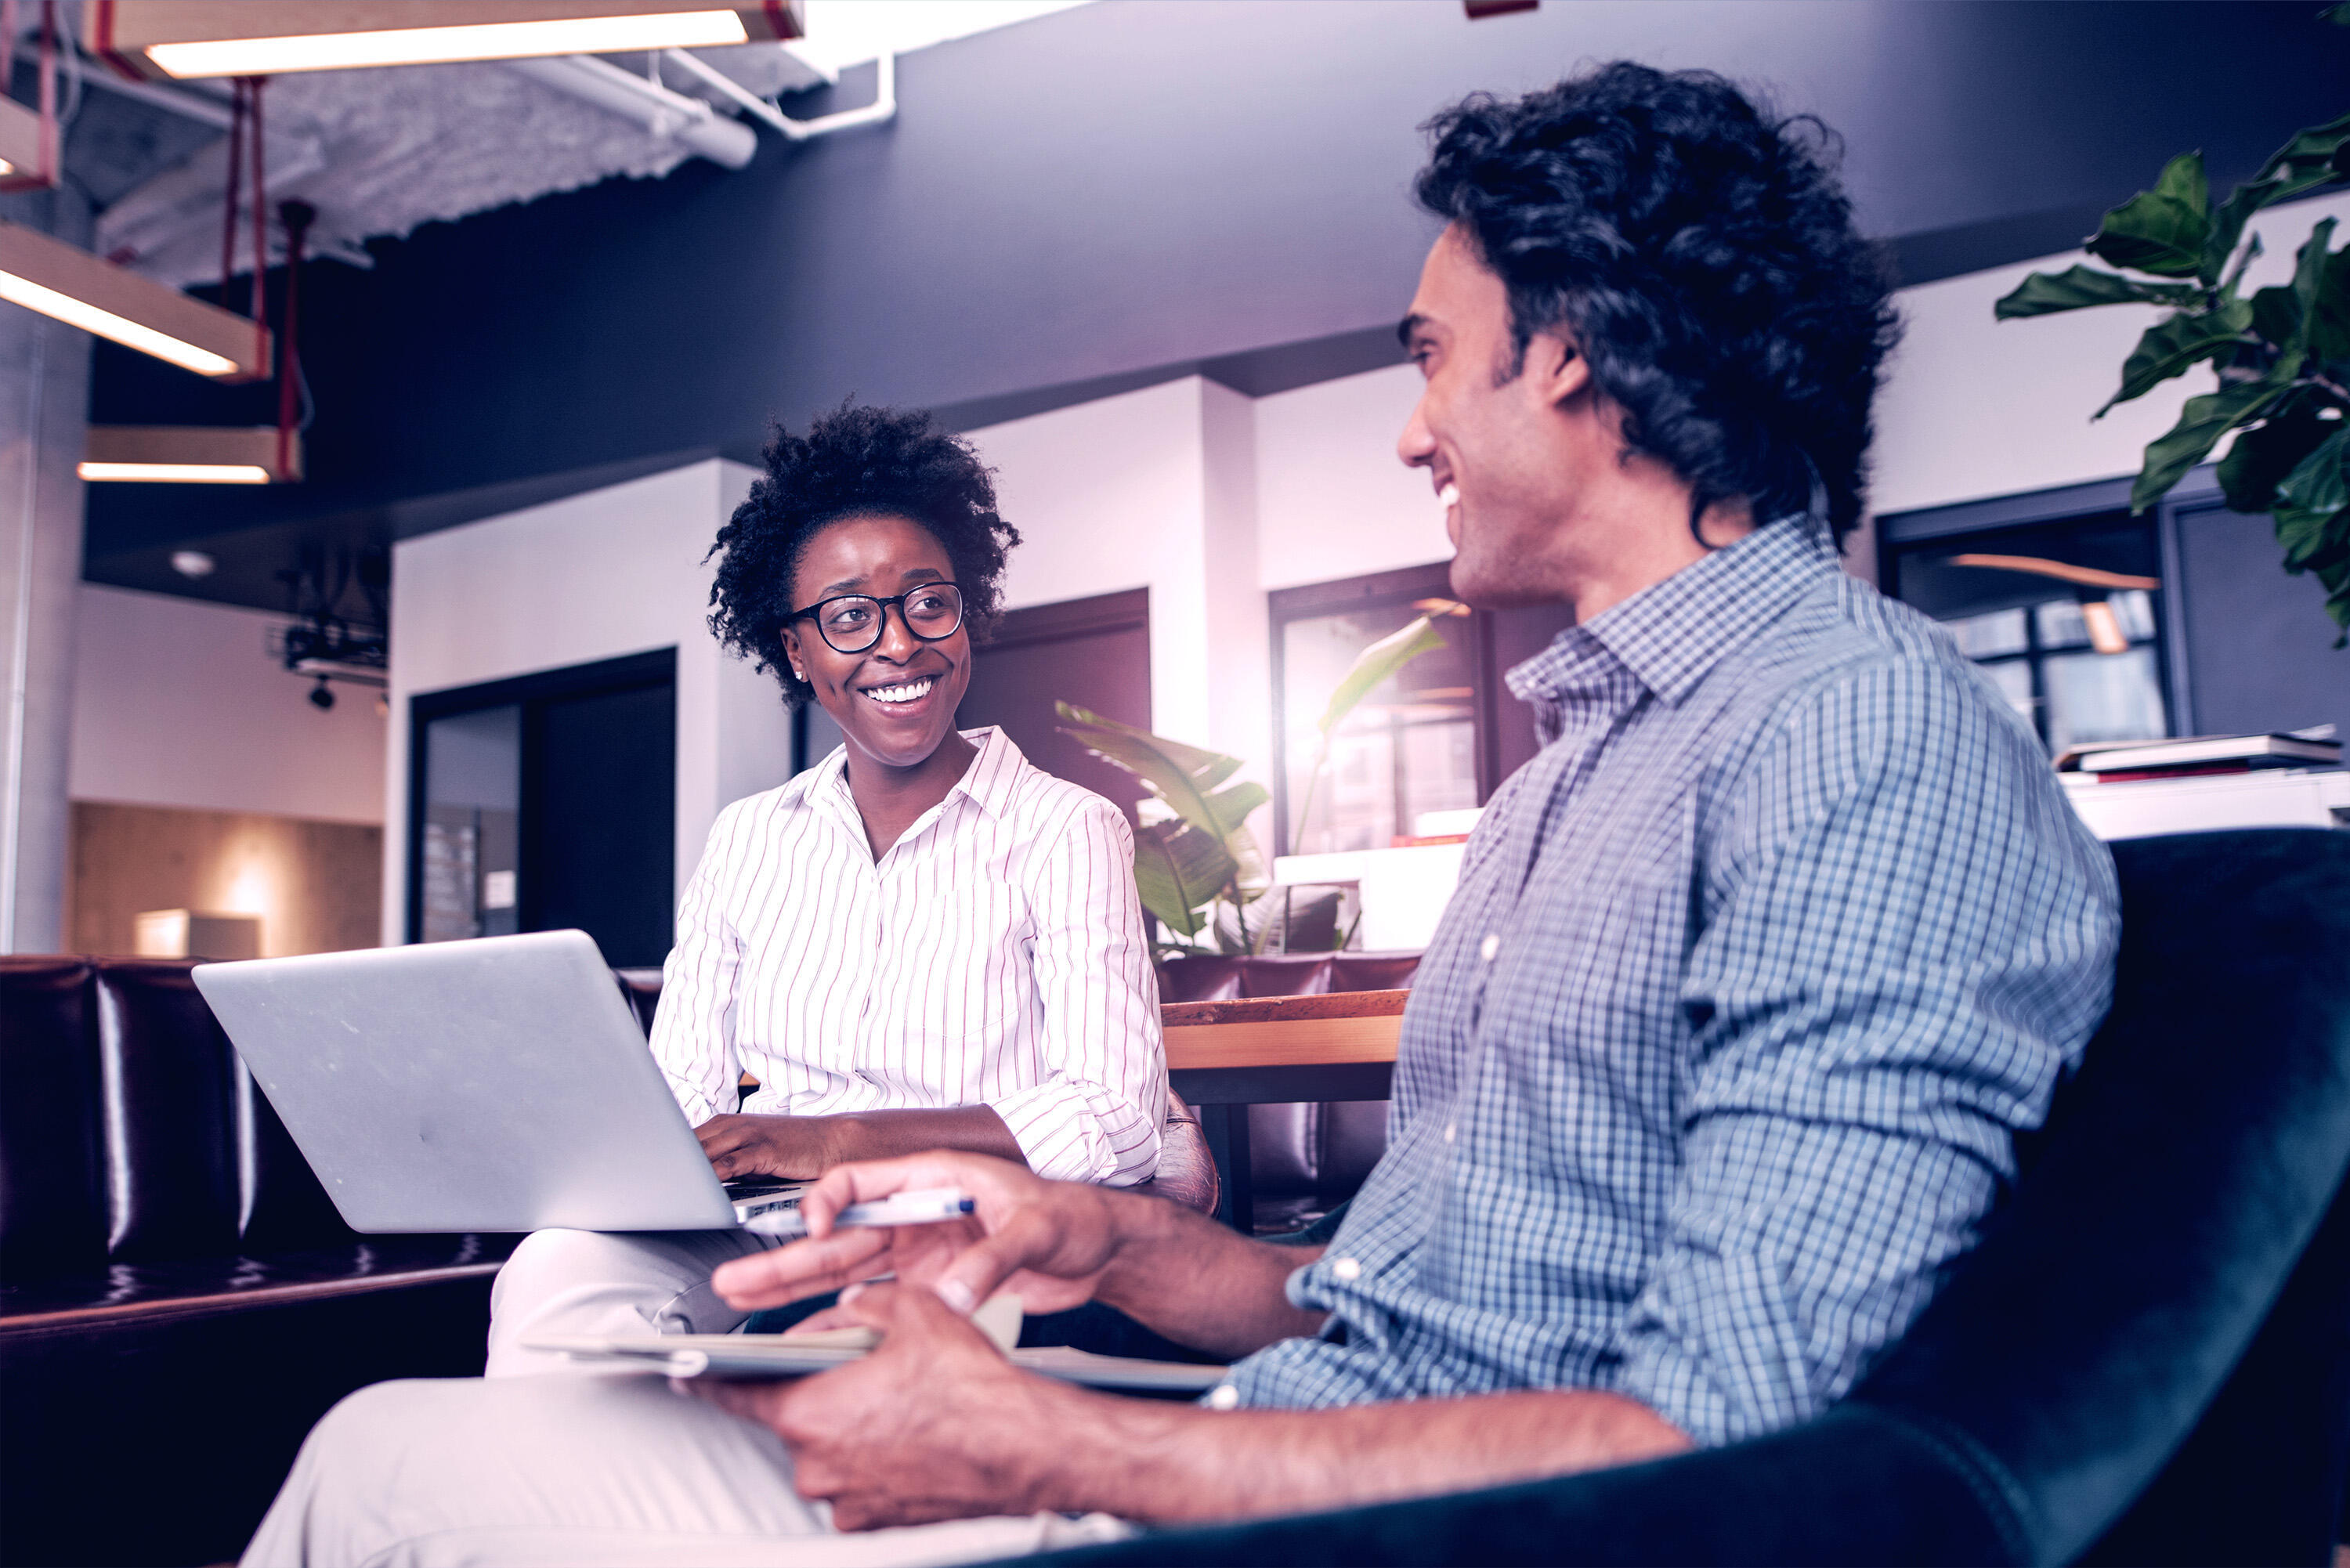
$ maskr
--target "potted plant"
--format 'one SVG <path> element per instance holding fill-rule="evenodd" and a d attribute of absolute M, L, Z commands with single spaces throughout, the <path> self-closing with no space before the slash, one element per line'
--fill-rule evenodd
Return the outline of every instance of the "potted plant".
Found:
<path fill-rule="evenodd" d="M 2327 592 L 2326 611 L 2350 643 L 2350 248 L 2331 249 L 2335 220 L 2320 221 L 2299 251 L 2292 282 L 2243 295 L 2240 287 L 2261 241 L 2245 234 L 2249 218 L 2266 206 L 2350 181 L 2350 114 L 2299 133 L 2215 207 L 2199 151 L 2171 159 L 2153 188 L 2108 212 L 2085 248 L 2118 272 L 2075 265 L 2061 274 L 2033 274 L 1994 306 L 2001 320 L 2116 304 L 2153 304 L 2168 310 L 2142 337 L 2123 365 L 2119 389 L 2094 418 L 2207 362 L 2217 373 L 2218 389 L 2189 398 L 2178 424 L 2148 446 L 2130 495 L 2133 513 L 2154 504 L 2233 431 L 2237 437 L 2216 470 L 2228 506 L 2240 513 L 2272 514 L 2287 572 L 2314 574 Z M 2324 14 L 2337 25 L 2350 25 L 2350 5 L 2335 5 Z"/>

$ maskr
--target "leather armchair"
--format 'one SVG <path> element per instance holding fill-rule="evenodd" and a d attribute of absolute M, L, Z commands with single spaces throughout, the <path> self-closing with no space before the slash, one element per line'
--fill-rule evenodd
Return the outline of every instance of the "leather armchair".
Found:
<path fill-rule="evenodd" d="M 1386 1148 L 1388 1105 L 1380 1100 L 1257 1104 L 1247 1107 L 1250 1214 L 1238 1222 L 1263 1232 L 1283 1232 L 1309 1222 L 1351 1198 Z M 1409 988 L 1420 959 L 1417 953 L 1342 952 L 1284 955 L 1204 955 L 1165 960 L 1159 967 L 1162 1003 L 1188 1002 Z"/>
<path fill-rule="evenodd" d="M 2126 924 L 2114 1007 L 2028 1156 L 2026 1173 L 1940 1295 L 1844 1401 L 1812 1422 L 1763 1438 L 1643 1465 L 1471 1493 L 1141 1537 L 1118 1545 L 1032 1560 L 1059 1564 L 1574 1563 L 2325 1563 L 2334 1555 L 2350 1447 L 2350 832 L 2258 829 L 2116 843 Z"/>

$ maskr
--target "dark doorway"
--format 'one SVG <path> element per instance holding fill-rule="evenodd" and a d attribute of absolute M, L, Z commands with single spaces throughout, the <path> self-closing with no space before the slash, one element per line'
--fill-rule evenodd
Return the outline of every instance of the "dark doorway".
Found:
<path fill-rule="evenodd" d="M 1005 612 L 990 640 L 975 648 L 972 681 L 957 714 L 960 727 L 1000 726 L 1036 767 L 1092 790 L 1117 803 L 1132 821 L 1144 790 L 1131 775 L 1093 756 L 1062 731 L 1055 701 L 1066 701 L 1123 722 L 1148 728 L 1151 722 L 1149 594 L 1147 587 Z"/>
<path fill-rule="evenodd" d="M 595 938 L 608 962 L 623 967 L 659 964 L 671 947 L 675 862 L 675 654 L 666 650 L 412 698 L 408 939 L 425 942 L 528 930 L 580 928 Z"/>

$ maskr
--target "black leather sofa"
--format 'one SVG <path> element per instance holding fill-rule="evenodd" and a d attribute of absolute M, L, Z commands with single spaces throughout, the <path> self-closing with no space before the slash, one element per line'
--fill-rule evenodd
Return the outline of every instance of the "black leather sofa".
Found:
<path fill-rule="evenodd" d="M 518 1236 L 360 1236 L 348 1228 L 194 989 L 190 961 L 0 956 L 0 1566 L 217 1563 L 239 1554 L 314 1422 L 348 1392 L 385 1378 L 477 1376 L 483 1368 L 490 1282 Z M 1216 1206 L 1216 1173 L 1191 1110 L 1174 1106 L 1152 1191 L 1207 1211 Z M 661 990 L 658 968 L 614 971 L 641 1025 L 649 1029 Z"/>
<path fill-rule="evenodd" d="M 489 1282 L 515 1238 L 482 1236 L 360 1237 L 348 1230 L 213 1020 L 182 961 L 0 957 L 0 1562 L 12 1565 L 214 1563 L 238 1554 L 312 1423 L 342 1395 L 382 1378 L 473 1375 L 482 1368 Z"/>

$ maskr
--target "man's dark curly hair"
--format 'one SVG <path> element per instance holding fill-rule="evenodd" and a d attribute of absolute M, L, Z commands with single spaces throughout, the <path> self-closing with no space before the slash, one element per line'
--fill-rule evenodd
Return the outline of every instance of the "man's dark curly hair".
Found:
<path fill-rule="evenodd" d="M 1694 488 L 1692 520 L 1714 501 L 1746 496 L 1761 523 L 1807 508 L 1815 474 L 1838 541 L 1859 519 L 1878 364 L 1898 335 L 1883 266 L 1854 225 L 1849 202 L 1831 169 L 1835 138 L 1811 116 L 1776 119 L 1718 75 L 1617 62 L 1510 102 L 1476 94 L 1426 124 L 1434 150 L 1415 187 L 1422 206 L 1459 225 L 1507 288 L 1518 362 L 1496 373 L 1514 377 L 1533 333 L 1560 327 L 1587 360 L 1596 387 L 1622 410 L 1629 447 L 1661 461 Z"/>
<path fill-rule="evenodd" d="M 895 514 L 920 524 L 943 545 L 965 603 L 965 625 L 974 640 L 983 639 L 1000 612 L 1000 582 L 1009 549 L 1019 543 L 1018 532 L 998 515 L 992 475 L 965 440 L 933 428 L 928 411 L 844 406 L 816 420 L 804 438 L 777 426 L 763 454 L 766 471 L 717 535 L 709 555 L 723 555 L 711 594 L 710 628 L 722 643 L 776 676 L 790 707 L 809 700 L 813 688 L 793 675 L 781 639 L 785 618 L 806 606 L 793 602 L 794 578 L 810 540 L 829 524 L 858 516 Z"/>

